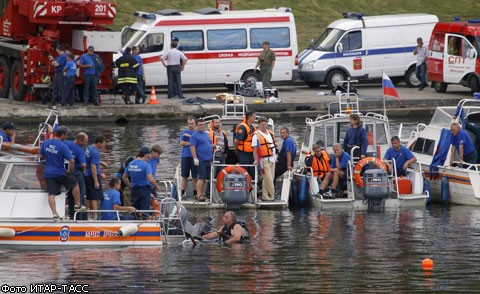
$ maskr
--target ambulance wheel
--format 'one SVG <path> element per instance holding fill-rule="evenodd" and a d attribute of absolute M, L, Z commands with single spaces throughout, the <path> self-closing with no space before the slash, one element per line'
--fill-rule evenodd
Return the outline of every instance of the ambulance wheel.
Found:
<path fill-rule="evenodd" d="M 445 93 L 447 89 L 448 85 L 445 83 L 435 82 L 431 82 L 433 83 L 433 87 L 437 93 Z"/>
<path fill-rule="evenodd" d="M 1 58 L 0 56 L 0 98 L 8 98 L 10 89 L 10 65 L 7 58 L 2 56 Z"/>
<path fill-rule="evenodd" d="M 420 81 L 417 79 L 416 74 L 416 70 L 415 66 L 411 66 L 407 71 L 406 75 L 405 76 L 405 81 L 408 87 L 412 88 L 417 87 L 420 85 Z"/>
<path fill-rule="evenodd" d="M 11 76 L 10 82 L 13 100 L 20 101 L 24 99 L 26 93 L 27 87 L 23 82 L 24 80 L 24 76 L 23 67 L 21 61 L 17 58 L 12 65 L 11 73 L 10 78 Z"/>
<path fill-rule="evenodd" d="M 251 70 L 249 71 L 248 71 L 243 74 L 241 79 L 244 81 L 250 81 L 254 85 L 258 82 L 260 81 L 260 75 L 256 72 Z"/>
<path fill-rule="evenodd" d="M 480 83 L 479 79 L 475 76 L 473 76 L 470 78 L 470 82 L 469 85 L 472 93 L 479 92 L 480 92 Z"/>
<path fill-rule="evenodd" d="M 305 82 L 308 87 L 313 88 L 317 88 L 319 87 L 321 83 L 317 82 Z"/>
<path fill-rule="evenodd" d="M 333 90 L 334 89 L 338 86 L 343 86 L 344 83 L 340 82 L 341 81 L 345 81 L 347 78 L 346 74 L 342 71 L 344 70 L 335 69 L 331 71 L 330 71 L 328 75 L 327 74 L 326 82 L 328 87 Z"/>

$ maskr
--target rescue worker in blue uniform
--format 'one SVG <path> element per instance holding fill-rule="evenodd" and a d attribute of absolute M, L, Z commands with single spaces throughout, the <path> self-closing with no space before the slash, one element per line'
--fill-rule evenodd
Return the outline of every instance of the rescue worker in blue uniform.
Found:
<path fill-rule="evenodd" d="M 151 153 L 149 157 L 147 162 L 151 169 L 152 175 L 155 180 L 156 178 L 156 174 L 157 166 L 159 165 L 160 161 L 160 156 L 163 152 L 163 148 L 159 145 L 155 145 L 151 147 Z M 154 196 L 155 197 L 157 197 L 157 194 L 155 188 L 151 185 L 150 184 L 151 192 Z"/>
<path fill-rule="evenodd" d="M 113 210 L 129 212 L 134 213 L 136 210 L 133 206 L 121 206 L 120 194 L 119 190 L 121 185 L 121 180 L 117 178 L 112 178 L 109 182 L 110 189 L 105 192 L 101 203 L 100 210 Z M 118 220 L 117 216 L 117 212 L 101 212 L 101 220 Z M 132 220 L 136 219 L 135 215 L 131 214 L 124 215 L 120 214 L 118 217 L 122 220 Z"/>
<path fill-rule="evenodd" d="M 139 210 L 150 210 L 151 197 L 150 184 L 159 192 L 159 187 L 153 177 L 150 166 L 147 163 L 150 153 L 150 149 L 146 147 L 142 147 L 139 151 L 137 157 L 127 167 L 123 176 L 123 180 L 131 189 L 131 198 L 132 206 Z M 142 213 L 143 218 L 148 214 Z"/>
<path fill-rule="evenodd" d="M 14 144 L 15 142 L 16 133 L 15 132 L 16 127 L 15 126 L 12 122 L 7 121 L 6 123 L 5 121 L 2 127 L 2 130 L 0 130 L 0 135 L 3 139 L 3 142 L 10 143 Z"/>
<path fill-rule="evenodd" d="M 451 133 L 452 134 L 450 142 L 451 146 L 451 152 L 450 165 L 452 165 L 456 154 L 458 152 L 459 159 L 462 164 L 465 163 L 476 164 L 478 155 L 476 150 L 474 144 L 466 131 L 462 130 L 460 125 L 457 123 L 452 123 L 450 127 Z"/>
<path fill-rule="evenodd" d="M 409 165 L 415 163 L 416 159 L 412 152 L 406 147 L 401 145 L 400 140 L 398 136 L 392 136 L 391 141 L 392 146 L 387 150 L 384 156 L 384 160 L 390 160 L 395 159 L 396 170 L 397 172 L 397 176 L 406 176 L 406 171 Z M 392 164 L 388 162 L 385 162 L 389 173 L 392 173 Z"/>
<path fill-rule="evenodd" d="M 87 106 L 89 101 L 90 95 L 93 97 L 95 106 L 100 106 L 100 102 L 99 102 L 97 89 L 98 79 L 98 75 L 96 71 L 96 68 L 94 60 L 94 46 L 89 46 L 86 53 L 82 55 L 77 63 L 78 67 L 83 68 L 83 105 Z"/>
<path fill-rule="evenodd" d="M 326 198 L 335 198 L 340 197 L 341 193 L 340 189 L 346 180 L 347 170 L 348 161 L 351 159 L 348 153 L 344 152 L 340 144 L 337 143 L 333 145 L 334 156 L 331 158 L 330 167 L 330 171 L 326 174 L 325 178 L 320 187 L 320 193 Z M 331 189 L 327 191 L 327 187 L 330 183 L 331 180 Z"/>
<path fill-rule="evenodd" d="M 345 136 L 343 144 L 343 150 L 351 156 L 351 151 L 354 147 L 358 146 L 359 148 L 355 149 L 353 156 L 362 159 L 367 156 L 367 152 L 368 142 L 367 135 L 365 129 L 361 125 L 360 117 L 356 114 L 350 114 L 350 120 L 351 128 L 348 129 Z"/>
<path fill-rule="evenodd" d="M 86 192 L 85 179 L 86 161 L 84 148 L 88 145 L 88 135 L 83 132 L 79 132 L 76 137 L 74 142 L 70 141 L 63 141 L 67 146 L 70 150 L 74 158 L 75 164 L 73 175 L 77 181 L 79 185 L 80 191 L 80 200 L 82 205 L 86 204 L 85 203 L 85 198 Z M 70 190 L 68 195 L 69 207 L 69 212 L 70 218 L 74 218 L 73 200 L 73 196 Z M 78 214 L 76 219 L 84 219 L 84 214 Z"/>
<path fill-rule="evenodd" d="M 100 163 L 101 165 L 101 156 L 99 150 L 100 149 L 104 148 L 106 144 L 106 140 L 104 136 L 99 136 L 95 138 L 94 144 L 88 146 L 85 152 L 86 160 L 85 182 L 86 186 L 86 191 L 87 207 L 93 210 L 98 210 L 99 204 L 103 197 L 103 191 L 101 181 L 101 175 L 102 173 Z M 97 219 L 97 215 L 98 214 L 94 213 L 92 218 Z"/>
<path fill-rule="evenodd" d="M 62 45 L 58 44 L 56 48 L 57 56 L 58 57 L 54 58 L 50 54 L 49 58 L 51 62 L 52 66 L 54 66 L 54 71 L 55 73 L 53 81 L 53 87 L 51 105 L 55 105 L 61 101 L 62 95 L 62 91 L 64 80 L 63 71 L 65 66 L 67 62 L 67 56 Z"/>
<path fill-rule="evenodd" d="M 292 171 L 297 149 L 295 140 L 291 137 L 288 127 L 282 127 L 280 131 L 280 135 L 283 140 L 282 147 L 278 156 L 277 161 L 275 168 L 275 180 L 287 171 Z"/>
<path fill-rule="evenodd" d="M 60 195 L 61 193 L 61 186 L 64 186 L 68 190 L 72 189 L 75 205 L 74 209 L 78 211 L 86 210 L 85 206 L 81 205 L 80 198 L 80 192 L 78 184 L 72 174 L 74 170 L 75 161 L 68 147 L 62 142 L 69 130 L 64 126 L 59 126 L 56 131 L 55 137 L 44 142 L 39 152 L 40 156 L 45 160 L 45 168 L 44 177 L 47 183 L 48 197 L 48 203 L 53 214 L 53 220 L 61 220 L 56 208 L 55 196 Z M 69 167 L 66 171 L 64 162 L 66 159 L 69 163 Z"/>
<path fill-rule="evenodd" d="M 213 155 L 212 151 L 213 147 L 212 141 L 210 139 L 209 134 L 206 130 L 206 125 L 204 119 L 197 119 L 197 130 L 192 135 L 190 139 L 190 151 L 193 158 L 194 164 L 197 168 L 198 177 L 197 181 L 197 185 L 198 201 L 204 201 L 208 199 L 205 195 L 206 189 L 206 182 L 210 179 L 211 163 Z"/>

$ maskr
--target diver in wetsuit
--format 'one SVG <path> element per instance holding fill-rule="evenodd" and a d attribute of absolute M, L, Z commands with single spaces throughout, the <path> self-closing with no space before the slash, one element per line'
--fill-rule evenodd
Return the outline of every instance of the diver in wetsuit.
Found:
<path fill-rule="evenodd" d="M 238 243 L 244 243 L 248 242 L 248 233 L 244 228 L 241 223 L 237 222 L 235 213 L 231 211 L 226 211 L 223 217 L 224 226 L 217 230 L 202 236 L 205 239 L 211 239 L 220 238 L 223 243 L 227 245 Z"/>

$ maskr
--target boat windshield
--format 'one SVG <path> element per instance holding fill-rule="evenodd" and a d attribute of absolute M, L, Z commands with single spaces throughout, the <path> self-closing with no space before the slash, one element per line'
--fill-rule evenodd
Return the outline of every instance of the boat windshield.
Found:
<path fill-rule="evenodd" d="M 133 46 L 137 44 L 140 39 L 144 36 L 145 32 L 145 31 L 136 30 L 129 27 L 127 27 L 122 30 L 121 38 L 122 48 L 129 46 Z"/>
<path fill-rule="evenodd" d="M 443 107 L 441 108 L 437 108 L 430 122 L 430 125 L 435 125 L 443 127 L 449 127 L 452 121 L 452 119 L 455 113 L 455 107 L 451 107 L 445 108 L 447 107 Z"/>
<path fill-rule="evenodd" d="M 0 181 L 3 177 L 3 176 L 6 166 L 6 164 L 2 164 L 4 163 L 0 164 Z"/>
<path fill-rule="evenodd" d="M 344 32 L 346 31 L 333 28 L 326 28 L 320 36 L 311 43 L 309 47 L 317 50 L 333 52 L 334 50 L 335 45 L 343 34 L 346 33 Z"/>
<path fill-rule="evenodd" d="M 10 172 L 7 180 L 5 184 L 5 190 L 21 190 L 25 191 L 32 190 L 46 190 L 46 182 L 43 176 L 44 172 L 44 164 L 37 165 L 27 164 L 14 164 Z"/>

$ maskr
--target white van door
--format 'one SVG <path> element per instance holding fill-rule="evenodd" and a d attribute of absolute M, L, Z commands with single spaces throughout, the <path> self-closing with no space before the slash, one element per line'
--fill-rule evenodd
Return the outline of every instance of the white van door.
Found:
<path fill-rule="evenodd" d="M 140 51 L 140 56 L 144 65 L 145 73 L 145 78 L 146 86 L 154 86 L 167 85 L 167 77 L 166 70 L 161 62 L 161 57 L 165 54 L 166 50 L 166 41 L 165 43 L 166 31 L 159 31 L 157 32 L 151 32 L 147 33 L 144 37 L 138 44 Z"/>
<path fill-rule="evenodd" d="M 475 71 L 476 58 L 478 53 L 472 45 L 464 36 L 452 34 L 446 34 L 446 43 L 444 49 L 444 57 L 443 61 L 444 65 L 444 81 L 447 83 L 459 83 L 466 74 Z"/>
<path fill-rule="evenodd" d="M 178 49 L 184 53 L 188 59 L 187 63 L 181 74 L 182 84 L 196 85 L 201 84 L 205 84 L 206 80 L 206 61 L 208 57 L 206 50 L 204 32 L 202 29 L 196 29 L 188 30 L 183 29 L 179 30 L 172 30 L 171 35 L 166 38 L 171 38 L 175 37 L 179 39 Z"/>
<path fill-rule="evenodd" d="M 355 31 L 350 31 L 344 34 L 335 47 L 336 55 L 336 67 L 346 69 L 346 74 L 352 77 L 360 77 L 365 75 L 367 62 L 366 51 L 364 47 L 363 34 L 362 30 L 353 30 Z M 327 83 L 333 85 L 336 78 L 341 78 L 341 76 L 333 74 L 329 74 L 326 81 Z"/>

